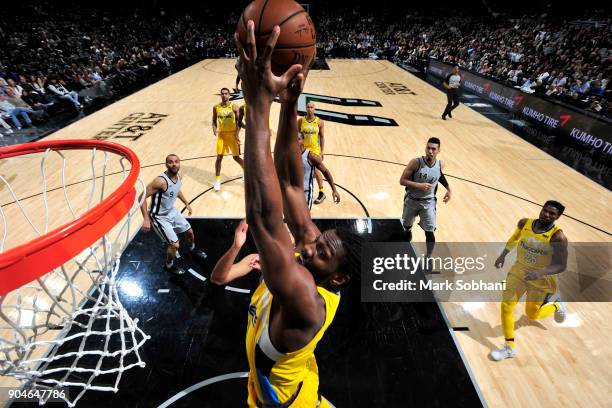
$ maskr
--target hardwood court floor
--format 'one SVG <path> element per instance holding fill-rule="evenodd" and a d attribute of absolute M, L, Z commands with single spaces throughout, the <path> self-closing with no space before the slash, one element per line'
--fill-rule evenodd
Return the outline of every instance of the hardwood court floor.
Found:
<path fill-rule="evenodd" d="M 316 108 L 347 113 L 367 114 L 396 119 L 398 127 L 352 126 L 326 122 L 325 161 L 341 189 L 342 202 L 336 206 L 329 200 L 313 209 L 313 217 L 401 217 L 403 190 L 398 183 L 403 167 L 411 158 L 422 155 L 427 138 L 437 135 L 442 141 L 440 158 L 446 163 L 446 171 L 454 193 L 450 203 L 438 205 L 437 241 L 456 242 L 505 242 L 520 218 L 537 216 L 541 203 L 548 199 L 558 199 L 567 206 L 566 215 L 558 222 L 571 242 L 612 242 L 611 192 L 464 105 L 454 110 L 454 118 L 443 122 L 439 116 L 446 102 L 445 95 L 420 79 L 385 61 L 330 60 L 328 71 L 312 71 L 304 92 L 339 97 L 378 100 L 383 107 L 346 107 L 319 103 Z M 489 349 L 502 343 L 498 303 L 466 304 L 443 304 L 451 325 L 470 328 L 455 335 L 489 407 L 607 406 L 610 400 L 612 351 L 608 345 L 612 324 L 608 318 L 612 309 L 609 303 L 569 303 L 570 323 L 558 326 L 551 319 L 529 323 L 517 313 L 518 328 L 516 334 L 519 358 L 499 363 L 492 362 L 487 356 Z M 122 143 L 136 151 L 142 162 L 142 175 L 147 183 L 163 169 L 163 159 L 169 152 L 181 156 L 185 196 L 190 200 L 200 196 L 192 204 L 194 215 L 205 217 L 238 217 L 244 214 L 242 171 L 229 157 L 224 160 L 222 174 L 225 183 L 221 192 L 201 194 L 213 186 L 215 142 L 211 129 L 211 111 L 221 87 L 231 87 L 235 78 L 234 60 L 205 60 L 122 100 L 51 135 L 51 139 L 92 138 L 128 117 L 143 117 L 152 113 L 166 115 L 160 122 L 141 132 L 135 127 L 134 134 L 145 133 L 137 140 L 110 137 L 111 141 Z M 379 87 L 380 83 L 402 84 L 415 94 L 384 94 Z M 274 104 L 272 110 L 272 129 L 277 127 L 279 106 Z M 5 164 L 0 170 L 9 177 L 16 170 Z M 424 240 L 422 233 L 415 227 L 415 240 Z M 20 167 L 19 171 L 27 173 L 36 169 Z"/>

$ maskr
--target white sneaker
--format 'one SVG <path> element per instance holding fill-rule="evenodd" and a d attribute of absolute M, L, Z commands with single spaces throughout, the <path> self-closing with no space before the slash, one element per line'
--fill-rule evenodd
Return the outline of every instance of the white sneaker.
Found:
<path fill-rule="evenodd" d="M 566 312 L 566 304 L 560 297 L 557 299 L 558 305 L 559 303 L 559 308 L 555 311 L 554 318 L 557 323 L 562 323 L 565 321 L 567 313 Z"/>
<path fill-rule="evenodd" d="M 509 358 L 513 358 L 517 356 L 518 354 L 517 350 L 512 348 L 508 343 L 504 343 L 504 345 L 501 349 L 491 351 L 490 356 L 496 361 L 500 361 Z"/>
<path fill-rule="evenodd" d="M 557 323 L 563 323 L 566 318 L 566 305 L 558 292 L 556 292 L 548 297 L 546 300 L 546 304 L 553 304 L 557 303 L 559 305 L 558 309 L 554 312 L 554 318 Z"/>
<path fill-rule="evenodd" d="M 215 191 L 219 191 L 221 187 L 221 182 L 220 180 L 216 180 L 213 187 Z"/>

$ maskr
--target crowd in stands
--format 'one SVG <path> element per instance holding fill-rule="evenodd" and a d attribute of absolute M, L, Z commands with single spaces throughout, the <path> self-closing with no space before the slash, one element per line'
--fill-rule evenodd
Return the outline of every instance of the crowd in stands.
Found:
<path fill-rule="evenodd" d="M 156 81 L 205 58 L 225 57 L 233 48 L 233 40 L 227 34 L 230 30 L 228 22 L 218 22 L 214 12 L 204 12 L 196 18 L 188 12 L 166 14 L 161 8 L 135 9 L 125 15 L 112 8 L 93 9 L 70 3 L 42 3 L 26 6 L 0 24 L 0 135 L 43 123 L 50 117 L 64 114 L 77 116 L 90 107 L 94 110 L 121 97 L 128 95 Z"/>
<path fill-rule="evenodd" d="M 53 3 L 27 4 L 0 23 L 0 124 L 7 132 L 42 123 L 52 116 L 66 112 L 77 114 L 100 101 L 117 99 L 205 58 L 225 57 L 234 54 L 232 34 L 241 5 L 211 9 L 201 3 L 195 11 L 177 8 L 171 12 L 158 5 L 119 12 L 113 7 L 90 9 L 69 1 L 58 6 Z M 386 11 L 356 5 L 348 13 L 320 5 L 311 11 L 318 27 L 320 53 L 332 58 L 385 58 L 424 70 L 430 57 L 457 64 L 461 67 L 546 97 L 557 98 L 608 117 L 612 116 L 611 87 L 612 37 L 609 15 L 591 15 L 590 22 L 573 23 L 557 18 L 514 18 L 491 15 L 463 15 L 453 9 L 446 18 L 438 13 L 390 9 Z"/>
<path fill-rule="evenodd" d="M 385 58 L 424 69 L 429 58 L 435 58 L 522 89 L 526 92 L 557 99 L 599 114 L 612 117 L 612 86 L 608 86 L 612 71 L 612 27 L 609 15 L 593 21 L 570 22 L 563 20 L 550 21 L 534 18 L 511 19 L 491 16 L 479 17 L 461 15 L 450 17 L 408 15 L 403 18 L 393 17 L 387 18 L 379 13 L 349 13 L 327 17 L 318 21 L 321 36 L 320 45 L 329 57 Z"/>

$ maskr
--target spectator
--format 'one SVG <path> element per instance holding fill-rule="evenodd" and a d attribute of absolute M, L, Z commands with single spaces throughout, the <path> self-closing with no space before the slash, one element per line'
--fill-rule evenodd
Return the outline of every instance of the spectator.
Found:
<path fill-rule="evenodd" d="M 68 91 L 64 85 L 64 81 L 59 80 L 55 77 L 52 77 L 48 86 L 48 90 L 54 94 L 58 98 L 72 102 L 74 106 L 77 110 L 81 110 L 82 106 L 79 102 L 78 95 L 75 91 Z"/>
<path fill-rule="evenodd" d="M 35 112 L 31 108 L 16 107 L 10 103 L 7 99 L 7 97 L 4 93 L 0 93 L 0 113 L 3 113 L 9 117 L 12 121 L 14 125 L 18 130 L 22 129 L 22 125 L 16 115 L 21 115 L 23 119 L 29 127 L 33 126 L 32 122 L 28 114 Z"/>

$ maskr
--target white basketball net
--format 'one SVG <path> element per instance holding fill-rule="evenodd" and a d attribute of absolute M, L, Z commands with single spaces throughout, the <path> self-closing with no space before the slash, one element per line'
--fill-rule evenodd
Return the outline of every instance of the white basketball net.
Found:
<path fill-rule="evenodd" d="M 149 337 L 137 325 L 138 321 L 130 317 L 122 305 L 118 295 L 116 278 L 121 254 L 131 238 L 130 220 L 141 204 L 137 199 L 129 212 L 119 224 L 78 256 L 36 280 L 0 297 L 0 375 L 13 377 L 29 389 L 69 391 L 61 398 L 70 406 L 74 406 L 87 390 L 108 391 L 117 392 L 123 372 L 133 367 L 145 367 L 138 351 Z M 0 174 L 0 199 L 4 204 L 0 208 L 0 227 L 4 226 L 0 244 L 0 252 L 4 251 L 10 226 L 17 215 L 25 226 L 27 222 L 37 236 L 46 233 L 60 214 L 51 214 L 49 202 L 57 204 L 49 194 L 56 194 L 58 199 L 65 202 L 70 220 L 99 203 L 113 191 L 110 180 L 120 184 L 126 177 L 129 171 L 127 159 L 121 156 L 92 149 L 89 164 L 92 173 L 83 180 L 85 162 L 71 163 L 72 168 L 80 168 L 80 180 L 75 183 L 67 183 L 67 151 L 48 150 L 41 154 L 40 167 L 42 194 L 32 198 L 18 198 L 9 177 Z M 46 188 L 49 180 L 47 167 L 52 156 L 61 166 L 61 188 Z M 39 208 L 44 208 L 42 227 L 28 207 L 35 200 L 39 200 Z M 82 204 L 77 204 L 70 198 L 78 189 Z M 44 405 L 52 394 L 46 391 L 38 402 Z M 89 192 L 84 194 L 83 183 L 88 183 Z M 140 179 L 137 188 L 143 191 L 144 185 Z M 80 150 L 81 158 L 90 153 Z M 56 166 L 54 175 L 59 178 L 60 174 Z M 39 161 L 30 154 L 26 159 Z"/>

